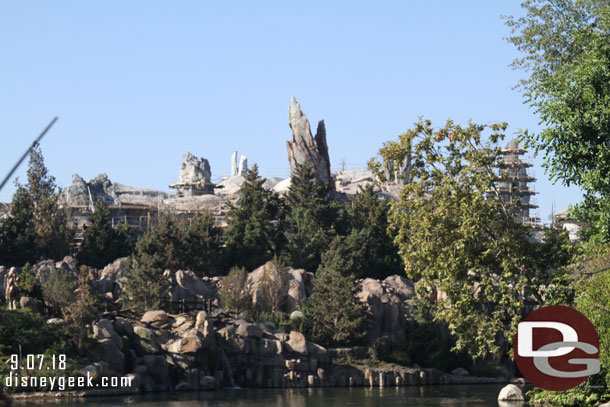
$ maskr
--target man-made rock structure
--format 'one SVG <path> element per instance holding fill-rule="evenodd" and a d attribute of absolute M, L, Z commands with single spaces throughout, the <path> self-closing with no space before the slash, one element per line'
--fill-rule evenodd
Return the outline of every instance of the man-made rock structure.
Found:
<path fill-rule="evenodd" d="M 177 183 L 169 186 L 176 189 L 178 197 L 194 196 L 214 193 L 214 184 L 211 183 L 211 171 L 208 159 L 195 157 L 188 151 L 183 157 Z"/>
<path fill-rule="evenodd" d="M 244 155 L 241 155 L 240 159 L 239 160 L 239 165 L 237 159 L 238 153 L 239 152 L 235 151 L 232 156 L 231 165 L 231 176 L 233 177 L 239 175 L 245 175 L 248 168 L 247 159 Z"/>
<path fill-rule="evenodd" d="M 370 278 L 363 279 L 361 283 L 362 289 L 358 294 L 359 298 L 367 304 L 370 315 L 368 326 L 367 338 L 371 343 L 380 338 L 386 338 L 393 342 L 404 340 L 406 324 L 411 317 L 411 311 L 415 297 L 414 283 L 407 278 L 397 275 L 393 275 L 382 281 Z"/>
<path fill-rule="evenodd" d="M 319 121 L 315 138 L 312 135 L 309 122 L 296 100 L 292 96 L 289 110 L 289 124 L 292 131 L 292 141 L 287 141 L 288 159 L 289 161 L 291 174 L 293 174 L 298 164 L 309 163 L 314 169 L 317 181 L 322 184 L 331 183 L 330 162 L 326 137 L 325 125 L 323 120 Z"/>
<path fill-rule="evenodd" d="M 100 174 L 87 182 L 77 174 L 72 175 L 72 185 L 65 189 L 63 197 L 66 203 L 71 206 L 82 206 L 93 207 L 99 198 L 109 205 L 156 205 L 162 200 L 167 198 L 170 195 L 161 191 L 141 188 L 137 188 L 111 182 L 106 174 Z"/>
<path fill-rule="evenodd" d="M 375 183 L 375 175 L 368 169 L 352 169 L 333 173 L 335 180 L 335 191 L 351 195 L 357 194 L 360 188 Z"/>

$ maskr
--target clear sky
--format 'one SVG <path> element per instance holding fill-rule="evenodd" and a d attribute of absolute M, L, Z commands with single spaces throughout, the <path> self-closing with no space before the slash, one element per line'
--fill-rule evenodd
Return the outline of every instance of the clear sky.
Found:
<path fill-rule="evenodd" d="M 37 135 L 56 114 L 60 119 L 41 144 L 48 168 L 63 188 L 70 185 L 73 172 L 89 179 L 102 172 L 121 184 L 165 190 L 176 180 L 182 155 L 188 151 L 209 159 L 214 180 L 229 174 L 231 153 L 236 150 L 258 164 L 264 176 L 288 176 L 288 164 L 285 143 L 291 136 L 286 117 L 290 96 L 295 96 L 312 123 L 325 119 L 332 168 L 337 169 L 343 159 L 348 168 L 363 167 L 385 141 L 395 138 L 422 115 L 440 127 L 448 117 L 459 123 L 508 121 L 510 135 L 520 128 L 539 129 L 538 120 L 513 86 L 524 74 L 507 66 L 517 55 L 515 48 L 503 39 L 509 32 L 499 15 L 522 14 L 519 1 L 256 1 L 5 1 L 0 4 L 0 178 L 4 176 Z M 538 157 L 534 168 L 541 218 L 546 222 L 554 200 L 557 210 L 581 200 L 581 191 L 549 182 Z M 12 182 L 0 192 L 0 201 L 9 201 L 14 188 Z M 27 165 L 23 164 L 17 175 L 23 179 Z"/>

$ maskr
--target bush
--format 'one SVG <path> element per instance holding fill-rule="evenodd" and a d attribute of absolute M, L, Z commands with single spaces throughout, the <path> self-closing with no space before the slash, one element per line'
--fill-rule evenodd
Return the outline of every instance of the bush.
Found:
<path fill-rule="evenodd" d="M 246 270 L 242 267 L 233 267 L 227 276 L 223 279 L 219 294 L 222 306 L 228 310 L 236 313 L 248 311 L 251 307 L 252 302 L 251 287 Z"/>
<path fill-rule="evenodd" d="M 53 310 L 57 314 L 61 312 L 72 302 L 74 294 L 74 284 L 66 270 L 54 268 L 51 272 L 47 281 L 42 284 L 42 292 L 44 300 Z"/>

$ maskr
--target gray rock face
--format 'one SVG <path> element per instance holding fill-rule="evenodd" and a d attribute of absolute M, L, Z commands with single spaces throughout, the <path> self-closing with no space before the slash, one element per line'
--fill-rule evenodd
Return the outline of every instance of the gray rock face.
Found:
<path fill-rule="evenodd" d="M 513 384 L 509 384 L 502 388 L 499 394 L 498 399 L 500 401 L 524 401 L 523 391 L 517 386 Z"/>
<path fill-rule="evenodd" d="M 115 331 L 111 322 L 107 319 L 100 319 L 98 323 L 93 325 L 94 336 L 97 338 L 107 339 L 111 339 L 114 341 L 118 348 L 122 350 L 123 346 L 123 342 L 121 338 Z"/>
<path fill-rule="evenodd" d="M 73 174 L 72 179 L 72 185 L 66 189 L 66 200 L 72 204 L 81 205 L 89 205 L 94 204 L 98 199 L 102 199 L 106 204 L 111 205 L 118 203 L 118 197 L 111 182 L 106 174 L 100 174 L 87 182 L 77 174 Z"/>
<path fill-rule="evenodd" d="M 209 163 L 207 159 L 195 157 L 191 152 L 187 152 L 183 157 L 180 167 L 178 182 L 193 183 L 199 183 L 203 182 L 208 183 L 211 181 L 211 171 Z"/>
<path fill-rule="evenodd" d="M 242 155 L 240 158 L 238 170 L 238 174 L 236 175 L 245 175 L 248 168 L 248 164 L 247 159 L 246 157 Z"/>
<path fill-rule="evenodd" d="M 110 339 L 103 339 L 99 341 L 99 350 L 101 359 L 106 362 L 111 370 L 118 373 L 123 373 L 124 368 L 125 356 L 116 344 L 114 340 Z"/>
<path fill-rule="evenodd" d="M 292 141 L 287 141 L 288 158 L 291 172 L 293 175 L 298 164 L 308 163 L 312 165 L 318 182 L 322 184 L 332 183 L 332 179 L 330 171 L 330 162 L 326 137 L 325 125 L 323 120 L 319 121 L 315 139 L 312 135 L 309 122 L 296 100 L 292 96 L 289 110 L 289 124 L 292 131 Z"/>

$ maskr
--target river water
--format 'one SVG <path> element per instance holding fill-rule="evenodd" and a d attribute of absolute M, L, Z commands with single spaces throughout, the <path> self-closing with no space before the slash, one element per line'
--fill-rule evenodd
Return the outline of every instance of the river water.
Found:
<path fill-rule="evenodd" d="M 215 391 L 182 393 L 173 395 L 163 393 L 107 399 L 94 398 L 70 401 L 58 399 L 53 401 L 30 400 L 18 402 L 14 406 L 59 407 L 196 407 L 202 406 L 209 407 L 331 407 L 337 406 L 370 407 L 393 407 L 402 406 L 425 407 L 439 406 L 448 407 L 458 406 L 479 407 L 498 407 L 497 396 L 503 385 L 452 385 L 450 386 L 432 386 L 418 387 L 412 386 L 384 388 L 316 388 L 294 389 L 230 389 Z"/>

